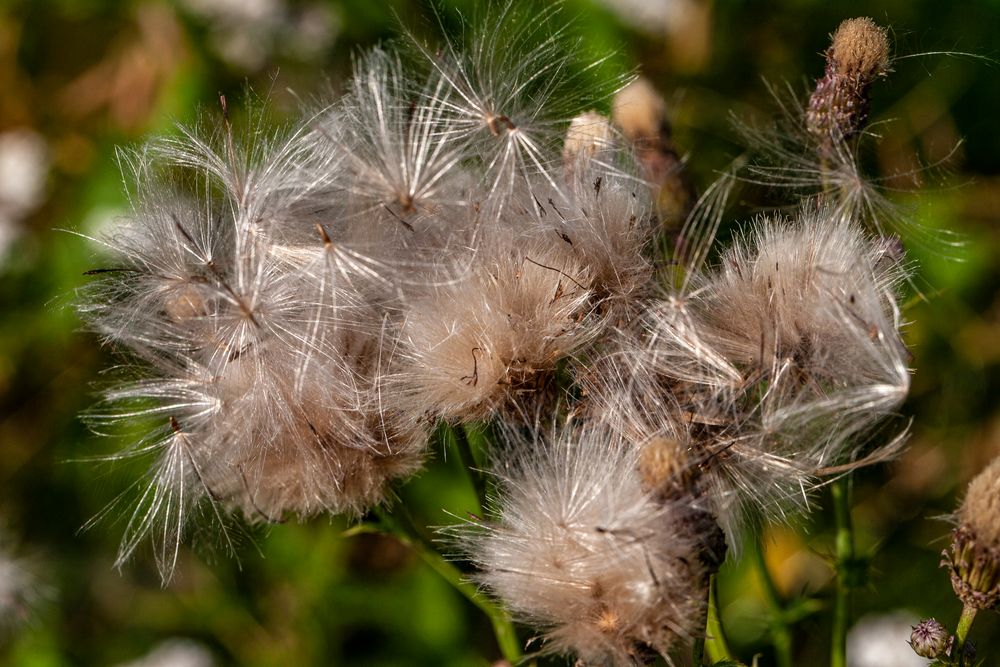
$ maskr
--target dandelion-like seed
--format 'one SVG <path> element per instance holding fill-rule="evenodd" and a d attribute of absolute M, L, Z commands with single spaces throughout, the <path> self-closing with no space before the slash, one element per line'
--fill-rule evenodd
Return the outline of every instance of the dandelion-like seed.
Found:
<path fill-rule="evenodd" d="M 701 561 L 702 535 L 692 531 L 688 518 L 696 511 L 689 499 L 661 500 L 643 488 L 636 449 L 623 440 L 594 430 L 569 430 L 546 442 L 524 443 L 516 459 L 500 469 L 501 491 L 494 500 L 491 521 L 461 530 L 461 544 L 481 570 L 478 580 L 525 622 L 544 630 L 544 652 L 574 655 L 586 664 L 633 665 L 658 654 L 668 658 L 701 630 L 708 579 Z"/>
<path fill-rule="evenodd" d="M 227 126 L 221 153 L 194 135 L 154 147 L 134 163 L 142 192 L 130 220 L 106 241 L 114 263 L 88 288 L 83 313 L 110 343 L 126 348 L 138 364 L 124 371 L 136 377 L 107 392 L 107 409 L 92 414 L 96 423 L 152 421 L 153 431 L 121 456 L 150 455 L 157 459 L 128 523 L 118 561 L 125 561 L 148 533 L 154 537 L 158 562 L 165 579 L 172 573 L 189 517 L 202 507 L 222 525 L 226 510 L 239 508 L 251 521 L 278 521 L 289 511 L 305 515 L 327 510 L 360 513 L 384 497 L 386 482 L 419 468 L 426 435 L 379 400 L 377 387 L 389 364 L 381 320 L 363 307 L 362 274 L 345 281 L 342 269 L 322 273 L 323 261 L 300 259 L 322 257 L 327 250 L 318 234 L 308 247 L 295 247 L 297 212 L 313 194 L 312 181 L 297 179 L 299 166 L 309 159 L 301 131 L 271 146 L 239 147 Z M 189 170 L 204 189 L 199 200 L 172 188 L 158 170 L 171 166 Z"/>
<path fill-rule="evenodd" d="M 408 412 L 461 420 L 480 419 L 500 412 L 532 418 L 539 403 L 554 386 L 551 380 L 559 362 L 584 346 L 594 331 L 583 323 L 589 318 L 591 296 L 584 266 L 551 249 L 552 241 L 527 240 L 518 248 L 517 237 L 481 248 L 468 277 L 442 287 L 428 298 L 413 301 L 402 326 L 402 355 L 404 360 L 400 378 L 405 393 L 401 398 Z"/>

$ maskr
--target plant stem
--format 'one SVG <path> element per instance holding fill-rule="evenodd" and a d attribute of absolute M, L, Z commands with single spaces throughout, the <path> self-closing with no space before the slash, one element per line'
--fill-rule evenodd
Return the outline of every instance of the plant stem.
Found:
<path fill-rule="evenodd" d="M 715 575 L 711 575 L 709 581 L 708 604 L 706 628 L 705 648 L 712 663 L 734 659 L 727 642 L 718 609 L 718 599 Z"/>
<path fill-rule="evenodd" d="M 960 667 L 964 664 L 964 651 L 967 638 L 977 612 L 977 608 L 970 605 L 965 605 L 962 612 L 955 635 L 955 644 L 952 656 L 957 666 Z"/>
<path fill-rule="evenodd" d="M 383 510 L 376 510 L 385 533 L 392 535 L 415 553 L 430 567 L 450 584 L 455 589 L 478 608 L 490 619 L 498 645 L 505 659 L 513 665 L 517 664 L 522 656 L 521 646 L 513 624 L 507 613 L 479 591 L 476 586 L 468 581 L 460 570 L 434 549 L 422 535 L 404 509 L 396 507 L 406 519 L 405 526 L 388 512 Z"/>
<path fill-rule="evenodd" d="M 753 551 L 757 568 L 761 581 L 767 606 L 771 616 L 770 630 L 778 667 L 792 667 L 792 635 L 787 622 L 783 600 L 776 586 L 767 566 L 763 542 L 758 536 L 753 547 Z"/>
<path fill-rule="evenodd" d="M 835 538 L 837 583 L 831 645 L 831 667 L 846 667 L 846 639 L 850 617 L 851 588 L 854 584 L 854 569 L 856 565 L 853 530 L 850 511 L 850 479 L 846 476 L 833 481 L 830 486 L 833 502 L 836 530 Z"/>
<path fill-rule="evenodd" d="M 705 637 L 696 637 L 692 649 L 692 663 L 694 667 L 702 667 L 705 650 Z"/>
<path fill-rule="evenodd" d="M 486 477 L 479 467 L 464 425 L 459 424 L 448 427 L 449 431 L 452 435 L 460 460 L 470 479 L 478 499 L 481 510 L 485 509 L 486 499 Z"/>

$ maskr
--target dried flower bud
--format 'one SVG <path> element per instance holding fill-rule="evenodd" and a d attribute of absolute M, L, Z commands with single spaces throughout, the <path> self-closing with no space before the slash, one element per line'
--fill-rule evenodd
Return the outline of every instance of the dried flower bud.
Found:
<path fill-rule="evenodd" d="M 682 220 L 687 214 L 693 201 L 692 188 L 685 175 L 682 162 L 673 145 L 670 126 L 666 119 L 666 103 L 648 80 L 644 78 L 638 78 L 617 93 L 613 101 L 612 118 L 628 140 L 635 146 L 637 156 L 647 179 L 659 189 L 656 195 L 661 218 L 666 222 Z"/>
<path fill-rule="evenodd" d="M 857 134 L 868 115 L 870 85 L 876 78 L 885 74 L 889 68 L 889 43 L 885 30 L 868 18 L 856 18 L 844 21 L 833 35 L 831 46 L 826 53 L 826 69 L 810 98 L 806 118 L 808 130 L 819 138 L 827 149 L 837 140 L 849 138 Z"/>
<path fill-rule="evenodd" d="M 946 656 L 951 646 L 952 638 L 946 627 L 935 619 L 931 618 L 922 620 L 911 632 L 910 644 L 916 654 L 922 657 L 933 659 Z"/>
<path fill-rule="evenodd" d="M 1000 606 L 1000 458 L 997 458 L 970 483 L 966 496 L 958 512 L 959 527 L 954 531 L 950 549 L 945 551 L 942 565 L 950 569 L 953 588 L 963 604 L 980 609 L 994 609 Z"/>

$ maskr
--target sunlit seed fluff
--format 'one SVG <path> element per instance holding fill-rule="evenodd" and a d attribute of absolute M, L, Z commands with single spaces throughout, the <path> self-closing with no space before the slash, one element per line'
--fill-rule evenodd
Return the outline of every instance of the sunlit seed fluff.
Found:
<path fill-rule="evenodd" d="M 481 204 L 490 212 L 501 212 L 509 202 L 508 197 L 529 173 L 544 173 L 552 147 L 560 138 L 563 123 L 609 96 L 622 83 L 618 76 L 603 80 L 592 75 L 597 63 L 581 61 L 578 38 L 573 37 L 561 17 L 562 3 L 549 3 L 543 7 L 523 5 L 508 0 L 488 4 L 477 19 L 464 27 L 460 35 L 449 36 L 439 50 L 425 46 L 414 37 L 414 43 L 446 86 L 432 97 L 443 105 L 447 136 L 466 143 L 481 171 L 481 181 L 486 198 Z"/>
<path fill-rule="evenodd" d="M 380 314 L 368 306 L 363 286 L 368 277 L 354 265 L 331 263 L 321 234 L 314 234 L 309 246 L 298 246 L 297 217 L 314 193 L 314 181 L 301 175 L 300 168 L 309 159 L 301 132 L 272 144 L 237 145 L 227 127 L 220 150 L 193 134 L 153 150 L 137 168 L 139 195 L 132 216 L 109 236 L 110 266 L 86 292 L 83 313 L 110 342 L 132 356 L 123 382 L 107 391 L 108 403 L 91 416 L 98 423 L 151 424 L 154 430 L 118 457 L 144 455 L 156 458 L 134 509 L 129 510 L 119 561 L 129 558 L 146 535 L 152 535 L 161 572 L 169 579 L 190 520 L 201 511 L 222 526 L 225 512 L 238 508 L 251 520 L 280 520 L 285 513 L 362 512 L 385 496 L 387 481 L 419 468 L 426 435 L 379 399 L 378 384 L 392 362 Z M 193 195 L 176 192 L 160 174 L 178 166 L 202 189 Z"/>
<path fill-rule="evenodd" d="M 628 172 L 635 167 L 628 152 L 616 146 L 608 147 L 592 156 L 577 158 L 564 192 L 554 194 L 537 207 L 541 214 L 529 224 L 536 229 L 541 241 L 553 244 L 553 252 L 566 256 L 565 262 L 583 267 L 585 271 L 576 278 L 592 291 L 592 299 L 598 310 L 620 326 L 631 320 L 641 308 L 642 298 L 651 291 L 654 276 L 652 239 L 656 230 L 653 206 L 648 190 L 640 180 Z M 546 190 L 540 186 L 535 191 L 535 195 Z"/>
<path fill-rule="evenodd" d="M 438 76 L 422 82 L 414 80 L 397 53 L 378 47 L 357 58 L 351 82 L 350 93 L 316 122 L 314 151 L 338 156 L 332 180 L 338 199 L 344 198 L 348 215 L 369 216 L 388 210 L 391 214 L 384 222 L 401 234 L 419 218 L 445 205 L 459 203 L 463 197 L 464 173 L 460 165 L 465 155 L 461 142 L 451 141 L 445 121 L 446 101 L 442 96 L 445 84 Z"/>
<path fill-rule="evenodd" d="M 684 318 L 677 309 L 657 301 L 651 302 L 644 340 L 636 331 L 620 335 L 611 352 L 582 376 L 589 416 L 605 425 L 638 448 L 643 482 L 651 491 L 666 496 L 684 493 L 696 498 L 712 513 L 734 551 L 739 549 L 743 529 L 764 517 L 780 521 L 803 502 L 816 462 L 798 460 L 809 445 L 777 446 L 766 441 L 757 412 L 742 413 L 734 406 L 741 386 L 740 373 L 689 326 L 681 323 Z M 708 551 L 724 555 L 725 545 L 719 539 Z"/>
<path fill-rule="evenodd" d="M 581 348 L 597 334 L 599 323 L 592 317 L 586 267 L 553 250 L 553 242 L 505 234 L 488 242 L 478 252 L 466 274 L 434 290 L 430 296 L 409 302 L 401 333 L 400 404 L 410 414 L 426 414 L 461 420 L 484 418 L 501 410 L 532 415 L 539 401 L 547 400 L 557 364 Z"/>
<path fill-rule="evenodd" d="M 909 391 L 908 353 L 900 337 L 901 320 L 895 293 L 905 276 L 905 265 L 886 255 L 887 247 L 871 238 L 848 221 L 821 209 L 804 212 L 796 223 L 762 220 L 749 237 L 738 239 L 723 256 L 719 270 L 708 277 L 694 306 L 705 325 L 704 334 L 713 347 L 749 375 L 766 374 L 772 384 L 767 400 L 773 400 L 778 415 L 787 410 L 795 411 L 797 401 L 805 400 L 807 409 L 828 410 L 840 419 L 875 420 L 897 407 Z"/>
<path fill-rule="evenodd" d="M 669 659 L 702 629 L 707 578 L 700 560 L 701 535 L 692 532 L 690 500 L 659 501 L 642 487 L 636 450 L 621 439 L 592 430 L 567 430 L 548 442 L 523 443 L 516 459 L 497 469 L 502 485 L 486 524 L 468 526 L 461 534 L 462 544 L 480 570 L 478 580 L 522 621 L 543 631 L 542 652 L 576 656 L 583 664 L 621 666 L 643 664 L 657 653 Z"/>

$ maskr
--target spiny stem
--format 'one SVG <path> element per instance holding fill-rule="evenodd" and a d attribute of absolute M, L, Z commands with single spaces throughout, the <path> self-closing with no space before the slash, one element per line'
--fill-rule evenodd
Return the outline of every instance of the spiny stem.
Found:
<path fill-rule="evenodd" d="M 857 564 L 854 543 L 853 528 L 850 512 L 850 478 L 846 476 L 833 481 L 830 485 L 833 503 L 836 531 L 835 543 L 836 547 L 836 563 L 837 581 L 831 647 L 831 667 L 846 667 L 846 639 L 850 617 L 851 589 L 854 583 L 854 569 Z"/>
<path fill-rule="evenodd" d="M 396 507 L 397 512 L 404 516 L 405 522 L 400 522 L 395 516 L 384 510 L 376 510 L 384 532 L 392 535 L 416 554 L 455 589 L 484 613 L 490 620 L 499 647 L 505 659 L 513 665 L 518 664 L 522 656 L 521 646 L 513 624 L 507 613 L 481 593 L 476 586 L 469 582 L 458 568 L 437 552 L 421 533 L 404 508 Z"/>
<path fill-rule="evenodd" d="M 792 667 L 792 635 L 787 622 L 784 602 L 770 573 L 766 562 L 764 546 L 760 537 L 754 540 L 753 551 L 756 566 L 761 580 L 766 604 L 771 616 L 770 630 L 778 667 Z"/>
<path fill-rule="evenodd" d="M 716 582 L 716 576 L 712 575 L 709 581 L 708 604 L 706 630 L 705 648 L 712 663 L 734 659 L 727 642 L 718 609 L 718 598 Z"/>
<path fill-rule="evenodd" d="M 967 638 L 977 612 L 977 608 L 967 604 L 963 608 L 956 632 L 955 639 L 955 645 L 952 654 L 955 664 L 959 667 L 964 665 L 964 651 Z"/>

